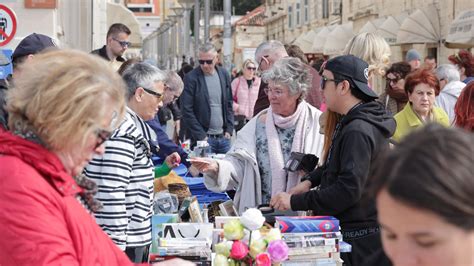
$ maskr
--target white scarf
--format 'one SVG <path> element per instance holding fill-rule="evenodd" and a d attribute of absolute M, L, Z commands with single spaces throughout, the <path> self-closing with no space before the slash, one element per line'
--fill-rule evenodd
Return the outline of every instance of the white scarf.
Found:
<path fill-rule="evenodd" d="M 277 114 L 273 113 L 271 106 L 268 108 L 266 119 L 266 136 L 267 136 L 269 156 L 272 180 L 272 196 L 280 192 L 286 191 L 287 192 L 292 188 L 299 183 L 299 175 L 295 172 L 289 172 L 287 178 L 287 173 L 284 169 L 285 164 L 279 137 L 275 126 L 285 129 L 293 127 L 296 125 L 295 134 L 293 140 L 291 151 L 294 152 L 302 152 L 305 145 L 305 131 L 308 119 L 310 114 L 307 102 L 303 100 L 299 103 L 295 112 L 291 115 L 287 117 L 283 117 Z"/>

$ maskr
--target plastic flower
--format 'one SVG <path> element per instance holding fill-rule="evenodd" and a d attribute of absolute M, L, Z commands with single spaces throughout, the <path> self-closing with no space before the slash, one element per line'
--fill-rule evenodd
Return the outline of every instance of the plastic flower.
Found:
<path fill-rule="evenodd" d="M 250 255 L 254 258 L 256 258 L 257 255 L 264 252 L 267 246 L 267 242 L 263 239 L 257 239 L 253 240 L 253 238 L 250 244 Z"/>
<path fill-rule="evenodd" d="M 268 253 L 261 253 L 257 255 L 256 258 L 255 262 L 256 266 L 271 266 L 271 261 L 270 257 Z"/>
<path fill-rule="evenodd" d="M 233 242 L 230 254 L 230 257 L 234 259 L 239 260 L 243 259 L 247 255 L 249 251 L 247 245 L 245 244 L 241 241 L 238 240 Z"/>
<path fill-rule="evenodd" d="M 240 220 L 244 227 L 251 231 L 253 231 L 261 228 L 263 225 L 265 221 L 265 217 L 262 215 L 261 211 L 255 208 L 249 208 L 244 212 L 240 218 Z"/>
<path fill-rule="evenodd" d="M 266 233 L 265 240 L 269 243 L 276 240 L 281 240 L 282 237 L 281 234 L 280 230 L 277 228 L 272 228 L 272 230 L 271 228 L 267 234 Z"/>
<path fill-rule="evenodd" d="M 276 262 L 280 262 L 284 261 L 288 259 L 288 253 L 289 249 L 286 243 L 282 240 L 277 240 L 270 242 L 268 246 L 267 251 L 269 254 L 272 261 Z"/>
<path fill-rule="evenodd" d="M 229 266 L 228 258 L 221 254 L 216 254 L 215 258 L 214 259 L 213 265 L 218 266 Z"/>
<path fill-rule="evenodd" d="M 226 257 L 229 257 L 230 255 L 230 251 L 232 247 L 233 242 L 231 241 L 225 241 L 220 243 L 219 243 L 215 245 L 215 248 L 216 254 L 220 254 Z"/>
<path fill-rule="evenodd" d="M 224 224 L 224 237 L 228 240 L 241 240 L 244 236 L 244 228 L 240 221 L 238 220 L 232 220 Z"/>

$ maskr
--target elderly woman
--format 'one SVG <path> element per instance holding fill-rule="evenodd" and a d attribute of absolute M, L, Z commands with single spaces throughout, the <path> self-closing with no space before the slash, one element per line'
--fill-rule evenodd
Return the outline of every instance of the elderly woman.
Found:
<path fill-rule="evenodd" d="M 96 188 L 94 183 L 80 174 L 94 154 L 102 154 L 105 149 L 103 144 L 122 120 L 125 110 L 125 91 L 122 79 L 101 59 L 78 51 L 54 51 L 37 56 L 27 64 L 20 66 L 23 74 L 15 82 L 15 87 L 9 90 L 7 106 L 10 116 L 9 125 L 12 132 L 0 132 L 0 178 L 2 182 L 2 193 L 0 193 L 0 226 L 3 231 L 0 240 L 0 265 L 133 265 L 127 257 L 100 228 L 88 211 L 100 208 L 100 204 L 93 198 Z"/>
<path fill-rule="evenodd" d="M 385 252 L 394 266 L 417 265 L 437 266 L 446 265 L 471 265 L 474 261 L 474 207 L 471 201 L 474 194 L 474 187 L 472 155 L 474 154 L 474 135 L 455 129 L 444 128 L 438 125 L 429 125 L 404 140 L 387 155 L 381 158 L 380 162 L 391 162 L 380 164 L 374 182 L 374 193 L 377 197 L 378 218 L 382 229 L 382 240 Z"/>
<path fill-rule="evenodd" d="M 235 130 L 239 131 L 246 123 L 249 120 L 253 117 L 255 103 L 258 97 L 258 94 L 261 81 L 259 77 L 255 75 L 256 69 L 256 64 L 250 59 L 248 59 L 243 62 L 242 71 L 243 75 L 239 77 L 234 79 L 231 84 L 233 100 L 233 105 Z"/>
<path fill-rule="evenodd" d="M 460 50 L 460 51 L 448 57 L 449 61 L 457 67 L 460 74 L 461 81 L 467 84 L 472 81 L 474 80 L 474 58 L 470 52 L 466 50 Z"/>
<path fill-rule="evenodd" d="M 306 67 L 299 59 L 288 57 L 279 60 L 268 71 L 264 72 L 262 79 L 270 85 L 265 91 L 270 102 L 270 107 L 264 110 L 251 120 L 247 124 L 240 132 L 233 147 L 223 160 L 214 160 L 199 158 L 193 160 L 193 165 L 205 173 L 205 183 L 208 188 L 214 191 L 223 191 L 236 188 L 234 203 L 241 214 L 246 208 L 269 203 L 272 196 L 280 192 L 288 191 L 301 181 L 297 173 L 284 171 L 285 163 L 289 158 L 291 152 L 299 152 L 320 155 L 324 138 L 319 133 L 319 117 L 321 112 L 304 101 L 304 97 L 309 85 L 310 78 Z"/>
<path fill-rule="evenodd" d="M 405 106 L 403 110 L 394 116 L 397 124 L 396 130 L 392 138 L 398 142 L 405 136 L 415 129 L 429 122 L 434 122 L 445 126 L 449 126 L 449 119 L 446 113 L 443 109 L 434 106 L 435 98 L 440 93 L 440 87 L 439 82 L 435 75 L 432 71 L 425 69 L 420 69 L 407 76 L 405 83 L 405 91 L 408 97 L 409 103 Z"/>

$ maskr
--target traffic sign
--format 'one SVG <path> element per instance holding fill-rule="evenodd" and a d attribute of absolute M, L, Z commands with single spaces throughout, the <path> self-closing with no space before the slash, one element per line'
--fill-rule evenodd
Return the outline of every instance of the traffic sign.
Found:
<path fill-rule="evenodd" d="M 0 4 L 0 47 L 4 46 L 10 42 L 13 38 L 16 32 L 17 26 L 17 22 L 15 13 L 8 7 L 2 4 Z"/>

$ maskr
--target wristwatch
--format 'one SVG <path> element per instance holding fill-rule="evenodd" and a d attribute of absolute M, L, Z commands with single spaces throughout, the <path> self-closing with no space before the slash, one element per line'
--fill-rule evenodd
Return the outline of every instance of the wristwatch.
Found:
<path fill-rule="evenodd" d="M 305 174 L 301 179 L 301 182 L 308 181 L 312 182 L 311 181 L 311 177 L 310 173 Z"/>

